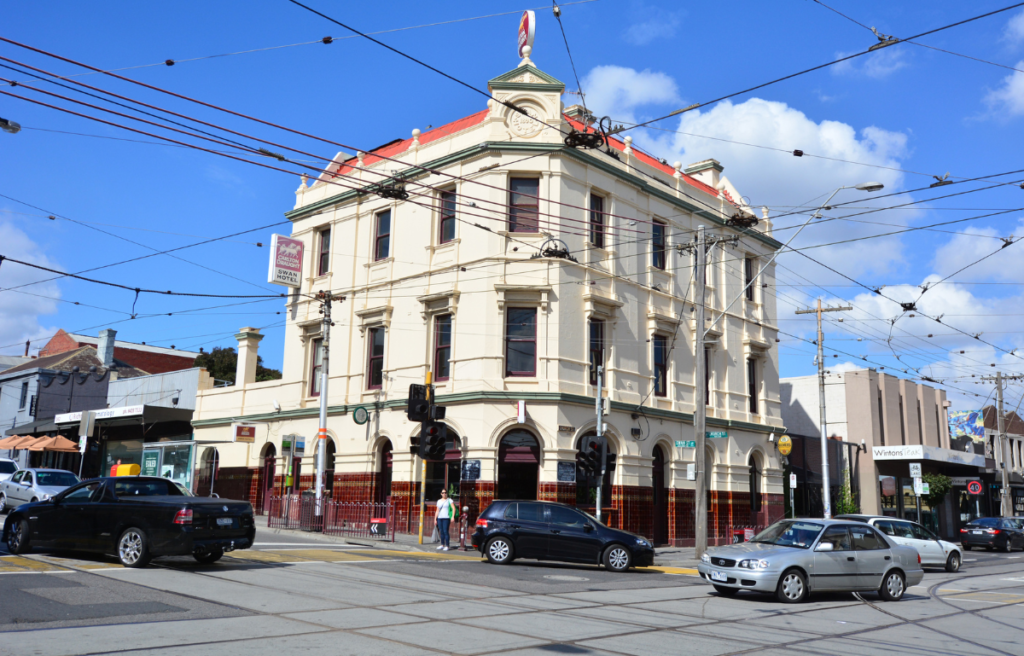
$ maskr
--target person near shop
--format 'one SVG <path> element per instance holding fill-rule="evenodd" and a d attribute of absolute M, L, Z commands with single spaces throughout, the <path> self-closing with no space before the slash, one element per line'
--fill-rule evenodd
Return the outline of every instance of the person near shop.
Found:
<path fill-rule="evenodd" d="M 448 551 L 450 538 L 449 533 L 450 522 L 453 516 L 453 510 L 454 506 L 452 500 L 448 498 L 447 490 L 441 490 L 441 498 L 437 501 L 435 515 L 435 521 L 438 533 L 441 540 L 441 545 L 436 549 Z"/>

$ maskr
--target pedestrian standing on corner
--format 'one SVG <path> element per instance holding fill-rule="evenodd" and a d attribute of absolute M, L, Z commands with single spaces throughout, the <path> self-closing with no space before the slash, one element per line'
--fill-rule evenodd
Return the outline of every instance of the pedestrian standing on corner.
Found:
<path fill-rule="evenodd" d="M 441 541 L 441 545 L 436 549 L 448 551 L 450 542 L 449 529 L 450 523 L 453 516 L 453 502 L 448 497 L 447 490 L 441 490 L 441 498 L 437 501 L 435 515 L 435 521 Z"/>

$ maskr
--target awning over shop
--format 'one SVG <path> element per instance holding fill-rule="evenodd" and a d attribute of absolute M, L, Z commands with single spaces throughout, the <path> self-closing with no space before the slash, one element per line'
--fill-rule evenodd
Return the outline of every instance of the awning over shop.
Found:
<path fill-rule="evenodd" d="M 33 451 L 73 452 L 78 452 L 78 446 L 73 442 L 60 436 L 49 437 L 36 439 L 33 443 L 27 446 L 28 450 Z"/>
<path fill-rule="evenodd" d="M 192 409 L 172 408 L 148 405 L 138 405 L 114 408 L 106 408 L 94 410 L 96 423 L 104 425 L 151 424 L 162 422 L 191 422 L 193 414 Z M 60 427 L 79 423 L 82 418 L 82 411 L 57 415 L 52 421 Z"/>
<path fill-rule="evenodd" d="M 29 423 L 17 426 L 6 431 L 4 435 L 13 436 L 20 436 L 41 434 L 52 432 L 56 432 L 58 429 L 52 418 L 45 418 Z M 9 448 L 7 447 L 0 447 L 1 448 Z"/>
<path fill-rule="evenodd" d="M 35 439 L 33 436 L 21 436 L 16 435 L 0 440 L 0 449 L 13 449 L 24 448 Z"/>
<path fill-rule="evenodd" d="M 875 461 L 928 461 L 969 466 L 983 469 L 987 467 L 985 455 L 968 452 L 955 451 L 938 447 L 922 445 L 903 445 L 901 446 L 872 446 L 872 456 Z"/>

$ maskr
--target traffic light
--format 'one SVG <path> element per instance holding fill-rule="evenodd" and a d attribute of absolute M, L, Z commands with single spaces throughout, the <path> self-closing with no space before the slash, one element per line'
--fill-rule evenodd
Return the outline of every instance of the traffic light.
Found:
<path fill-rule="evenodd" d="M 410 422 L 423 422 L 429 420 L 429 413 L 430 405 L 427 399 L 427 388 L 425 385 L 411 384 L 409 388 L 409 392 L 407 408 L 407 416 Z"/>
<path fill-rule="evenodd" d="M 419 445 L 419 454 L 422 459 L 428 461 L 443 461 L 445 456 L 447 437 L 447 426 L 442 423 L 431 421 L 423 422 L 421 426 Z"/>
<path fill-rule="evenodd" d="M 586 478 L 592 481 L 599 480 L 601 473 L 601 463 L 602 439 L 595 436 L 586 437 L 576 455 L 577 463 Z"/>
<path fill-rule="evenodd" d="M 616 455 L 613 453 L 607 453 L 606 458 L 606 466 L 605 470 L 607 474 L 611 474 L 615 471 L 616 465 Z"/>

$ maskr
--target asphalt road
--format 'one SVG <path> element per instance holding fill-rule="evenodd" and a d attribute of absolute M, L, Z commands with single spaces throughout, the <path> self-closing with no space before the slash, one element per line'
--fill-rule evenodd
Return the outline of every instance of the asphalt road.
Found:
<path fill-rule="evenodd" d="M 1024 554 L 967 553 L 963 570 L 955 576 L 935 569 L 899 603 L 882 603 L 876 594 L 817 596 L 798 606 L 782 605 L 768 597 L 745 593 L 726 599 L 682 568 L 663 568 L 616 575 L 595 567 L 518 562 L 506 567 L 491 566 L 472 553 L 416 553 L 322 542 L 307 537 L 260 532 L 256 549 L 231 553 L 215 565 L 199 565 L 189 558 L 162 559 L 143 570 L 123 569 L 113 559 L 38 552 L 23 557 L 0 554 L 0 655 L 54 656 L 121 653 L 154 656 L 203 653 L 254 656 L 286 653 L 384 655 L 455 653 L 550 654 L 832 654 L 1022 654 L 1024 641 Z"/>

